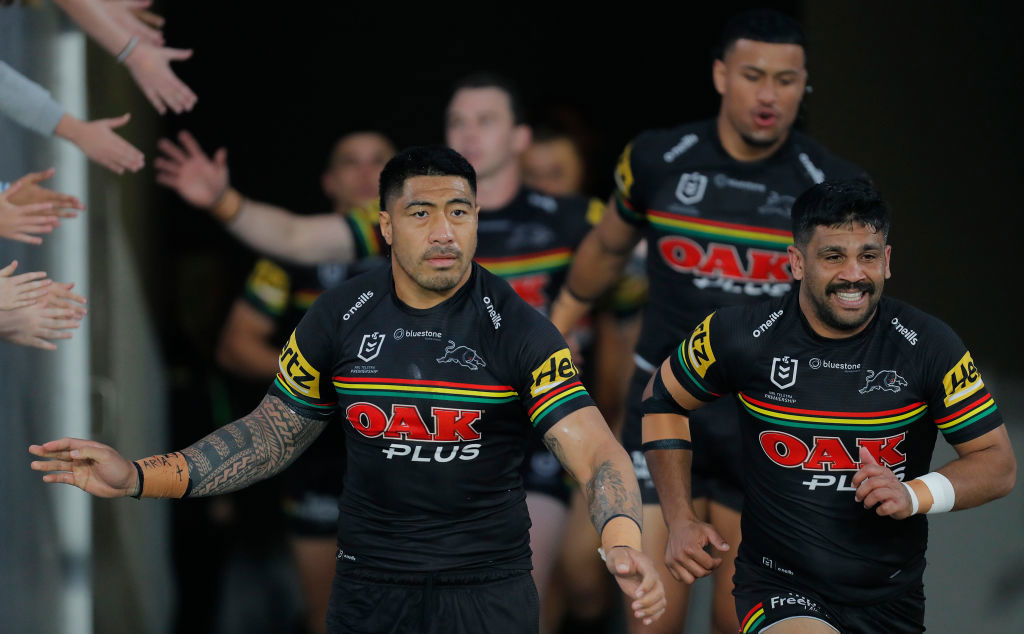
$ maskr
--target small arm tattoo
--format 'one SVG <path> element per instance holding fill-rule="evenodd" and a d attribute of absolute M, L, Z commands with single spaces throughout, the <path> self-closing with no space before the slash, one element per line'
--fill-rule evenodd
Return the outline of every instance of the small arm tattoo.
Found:
<path fill-rule="evenodd" d="M 252 413 L 213 432 L 182 451 L 188 464 L 192 486 L 188 497 L 199 497 L 235 491 L 278 473 L 302 453 L 326 427 L 327 422 L 303 417 L 289 409 L 279 398 L 268 395 Z"/>
<path fill-rule="evenodd" d="M 640 526 L 642 521 L 642 504 L 637 486 L 628 487 L 620 470 L 611 461 L 607 460 L 598 465 L 589 481 L 584 484 L 591 520 L 596 529 L 600 533 L 607 521 L 617 515 L 625 515 L 633 519 Z M 544 439 L 545 445 L 566 469 L 575 480 L 580 480 L 567 466 L 566 454 L 557 437 L 552 434 L 545 434 Z"/>
<path fill-rule="evenodd" d="M 618 515 L 625 515 L 634 520 L 638 526 L 642 526 L 642 507 L 638 487 L 626 487 L 626 480 L 618 468 L 610 461 L 605 461 L 598 466 L 592 478 L 585 485 L 591 521 L 599 533 L 610 519 Z"/>

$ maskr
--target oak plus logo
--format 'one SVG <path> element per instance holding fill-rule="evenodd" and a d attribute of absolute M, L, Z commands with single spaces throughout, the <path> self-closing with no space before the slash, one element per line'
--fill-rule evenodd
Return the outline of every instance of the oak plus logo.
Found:
<path fill-rule="evenodd" d="M 895 393 L 899 392 L 908 385 L 907 380 L 901 376 L 894 370 L 884 370 L 880 371 L 868 370 L 865 379 L 865 386 L 859 389 L 859 394 L 866 394 L 878 390 Z"/>
<path fill-rule="evenodd" d="M 682 174 L 676 189 L 675 194 L 678 200 L 684 204 L 691 205 L 701 201 L 704 196 L 708 181 L 708 177 L 698 172 L 690 173 Z"/>
<path fill-rule="evenodd" d="M 782 389 L 786 389 L 793 386 L 796 381 L 797 372 L 799 361 L 796 359 L 785 356 L 781 358 L 777 357 L 773 358 L 770 378 L 773 384 Z"/>
<path fill-rule="evenodd" d="M 803 472 L 810 472 L 810 479 L 800 483 L 811 491 L 821 488 L 832 489 L 839 491 L 856 491 L 852 484 L 852 476 L 863 466 L 858 462 L 860 446 L 867 449 L 877 463 L 889 468 L 902 482 L 907 454 L 899 447 L 906 437 L 906 432 L 893 436 L 877 438 L 862 437 L 855 440 L 854 449 L 850 450 L 839 436 L 815 436 L 808 443 L 792 434 L 779 430 L 767 430 L 760 433 L 759 442 L 764 453 L 773 464 L 786 469 L 799 469 Z"/>
<path fill-rule="evenodd" d="M 431 407 L 429 416 L 424 416 L 416 405 L 406 404 L 392 404 L 390 415 L 377 405 L 367 402 L 357 402 L 349 406 L 345 412 L 346 419 L 356 432 L 366 438 L 381 438 L 394 441 L 381 451 L 387 459 L 405 458 L 413 462 L 450 462 L 456 459 L 466 461 L 475 459 L 479 454 L 482 436 L 475 426 L 481 420 L 482 410 Z M 438 444 L 413 444 L 413 442 Z"/>
<path fill-rule="evenodd" d="M 363 335 L 359 349 L 356 356 L 363 361 L 368 362 L 376 358 L 380 353 L 386 335 L 378 332 Z"/>
<path fill-rule="evenodd" d="M 456 345 L 453 340 L 449 340 L 442 356 L 436 359 L 437 363 L 441 364 L 446 363 L 454 363 L 474 371 L 482 367 L 486 367 L 486 363 L 475 350 L 463 345 Z"/>

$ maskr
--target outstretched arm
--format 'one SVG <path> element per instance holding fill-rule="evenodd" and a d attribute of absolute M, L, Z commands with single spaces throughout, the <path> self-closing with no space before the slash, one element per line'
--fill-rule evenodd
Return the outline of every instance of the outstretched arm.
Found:
<path fill-rule="evenodd" d="M 194 206 L 205 210 L 225 224 L 228 231 L 248 246 L 266 255 L 300 264 L 315 264 L 327 261 L 352 262 L 356 256 L 355 240 L 349 227 L 335 214 L 300 215 L 272 205 L 248 199 L 230 186 L 226 148 L 220 148 L 211 157 L 206 155 L 194 137 L 185 130 L 178 134 L 178 144 L 163 138 L 157 144 L 163 155 L 154 161 L 158 183 L 176 191 L 182 199 Z"/>
<path fill-rule="evenodd" d="M 638 229 L 622 220 L 615 208 L 614 198 L 608 204 L 600 221 L 586 236 L 574 255 L 570 270 L 564 284 L 551 308 L 551 320 L 563 335 L 567 334 L 591 308 L 593 303 L 619 279 L 641 235 Z"/>
<path fill-rule="evenodd" d="M 46 460 L 33 461 L 30 468 L 47 473 L 43 478 L 46 482 L 71 484 L 99 497 L 198 497 L 234 491 L 276 474 L 287 466 L 310 445 L 326 426 L 328 422 L 305 418 L 295 413 L 276 397 L 268 395 L 252 413 L 213 432 L 182 451 L 138 460 L 133 464 L 108 446 L 94 441 L 66 438 L 28 447 L 30 453 Z"/>
<path fill-rule="evenodd" d="M 601 537 L 602 551 L 608 567 L 625 593 L 635 600 L 631 605 L 635 616 L 648 625 L 660 617 L 666 606 L 663 587 L 652 562 L 642 551 L 641 541 L 642 508 L 639 488 L 629 457 L 614 437 L 596 407 L 590 406 L 573 412 L 554 425 L 544 436 L 544 442 L 561 463 L 585 489 L 591 520 Z"/>

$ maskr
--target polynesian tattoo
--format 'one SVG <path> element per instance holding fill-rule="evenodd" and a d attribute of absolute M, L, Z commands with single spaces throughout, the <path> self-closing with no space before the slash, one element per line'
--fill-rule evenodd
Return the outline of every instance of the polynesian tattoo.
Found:
<path fill-rule="evenodd" d="M 198 497 L 226 493 L 243 488 L 277 473 L 286 467 L 319 436 L 329 422 L 302 417 L 291 410 L 277 397 L 268 395 L 252 413 L 213 432 L 182 451 L 188 464 L 192 485 L 188 497 Z"/>
<path fill-rule="evenodd" d="M 608 521 L 615 516 L 624 515 L 632 519 L 640 526 L 642 521 L 642 505 L 638 486 L 629 487 L 619 468 L 611 460 L 605 460 L 598 465 L 589 481 L 582 483 L 586 494 L 591 521 L 595 528 L 600 533 Z M 544 443 L 552 453 L 578 482 L 579 478 L 566 465 L 566 456 L 561 444 L 555 436 L 548 434 L 544 436 Z"/>

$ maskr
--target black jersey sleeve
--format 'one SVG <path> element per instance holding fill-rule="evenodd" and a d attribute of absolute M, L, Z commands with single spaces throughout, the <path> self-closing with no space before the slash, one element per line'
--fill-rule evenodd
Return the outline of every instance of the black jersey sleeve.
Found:
<path fill-rule="evenodd" d="M 570 413 L 595 404 L 582 382 L 567 345 L 558 330 L 545 318 L 533 309 L 520 311 L 523 336 L 516 341 L 517 357 L 513 362 L 514 374 L 512 383 L 536 433 L 541 435 Z"/>
<path fill-rule="evenodd" d="M 279 359 L 279 372 L 267 392 L 280 398 L 299 414 L 311 418 L 330 418 L 337 409 L 337 399 L 332 380 L 332 371 L 336 357 L 336 338 L 334 313 L 331 309 L 334 293 L 326 293 L 317 299 L 287 340 Z"/>
<path fill-rule="evenodd" d="M 291 288 L 292 280 L 287 270 L 278 264 L 266 258 L 261 258 L 256 262 L 245 283 L 242 299 L 251 306 L 271 319 L 275 320 L 281 317 L 287 309 Z"/>
<path fill-rule="evenodd" d="M 737 324 L 727 324 L 720 311 L 709 314 L 672 353 L 669 358 L 672 373 L 682 386 L 694 397 L 705 402 L 710 402 L 731 391 L 733 379 L 729 363 L 735 363 L 734 350 L 727 352 L 729 334 L 736 330 Z"/>
<path fill-rule="evenodd" d="M 1002 424 L 1002 417 L 977 368 L 970 352 L 955 333 L 947 326 L 941 323 L 940 327 L 928 335 L 930 342 L 926 349 L 924 365 L 924 375 L 929 412 L 938 429 L 949 443 L 958 444 L 978 437 Z"/>

